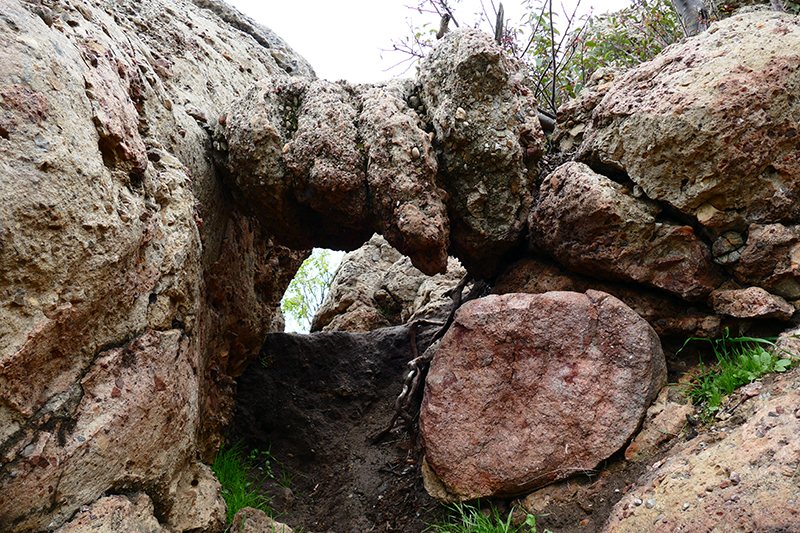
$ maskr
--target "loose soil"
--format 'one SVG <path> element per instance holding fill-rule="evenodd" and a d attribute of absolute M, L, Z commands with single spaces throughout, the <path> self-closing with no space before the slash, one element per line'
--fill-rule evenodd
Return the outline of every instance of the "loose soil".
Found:
<path fill-rule="evenodd" d="M 270 450 L 272 477 L 264 477 L 263 463 L 250 473 L 276 510 L 276 519 L 307 533 L 420 532 L 447 517 L 448 509 L 425 493 L 420 472 L 422 452 L 416 429 L 395 429 L 378 444 L 371 439 L 386 427 L 394 412 L 394 402 L 401 389 L 406 363 L 413 357 L 404 326 L 362 334 L 332 333 L 310 335 L 274 334 L 268 339 L 258 361 L 254 362 L 238 380 L 237 412 L 229 440 L 242 442 L 247 450 Z M 536 513 L 538 531 L 592 533 L 600 530 L 614 506 L 644 472 L 668 453 L 672 445 L 696 435 L 695 428 L 687 424 L 686 431 L 636 462 L 626 461 L 620 452 L 593 471 L 538 490 L 526 500 Z M 675 357 L 667 348 L 670 383 L 674 383 L 697 361 L 696 354 Z M 504 517 L 519 505 L 520 499 L 481 501 L 481 506 L 495 506 Z M 422 350 L 433 332 L 424 332 L 418 336 Z M 514 510 L 516 522 L 524 521 L 525 513 Z"/>

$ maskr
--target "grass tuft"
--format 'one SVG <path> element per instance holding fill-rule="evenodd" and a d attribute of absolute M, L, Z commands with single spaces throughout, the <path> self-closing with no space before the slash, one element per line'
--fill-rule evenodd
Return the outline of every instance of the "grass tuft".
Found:
<path fill-rule="evenodd" d="M 270 500 L 258 492 L 256 484 L 248 479 L 248 471 L 253 468 L 251 457 L 244 457 L 242 445 L 238 443 L 230 447 L 223 445 L 216 457 L 212 469 L 222 486 L 222 495 L 227 505 L 227 523 L 231 523 L 237 511 L 245 507 L 250 507 L 259 509 L 271 516 L 274 511 L 268 505 Z"/>
<path fill-rule="evenodd" d="M 688 338 L 678 353 L 692 341 L 708 342 L 712 348 L 718 363 L 707 368 L 700 357 L 700 374 L 695 377 L 695 382 L 688 388 L 688 393 L 695 404 L 704 404 L 707 412 L 712 413 L 720 408 L 723 398 L 738 388 L 754 381 L 771 372 L 784 372 L 798 363 L 798 359 L 784 350 L 785 358 L 775 354 L 778 350 L 773 338 L 731 337 L 727 328 L 720 339 L 698 338 Z"/>
<path fill-rule="evenodd" d="M 432 525 L 425 530 L 437 533 L 537 533 L 534 515 L 528 514 L 524 523 L 518 526 L 512 525 L 512 512 L 504 522 L 497 509 L 492 508 L 490 514 L 485 514 L 477 507 L 460 503 L 446 506 L 453 512 L 447 521 Z M 544 533 L 551 533 L 548 529 Z"/>

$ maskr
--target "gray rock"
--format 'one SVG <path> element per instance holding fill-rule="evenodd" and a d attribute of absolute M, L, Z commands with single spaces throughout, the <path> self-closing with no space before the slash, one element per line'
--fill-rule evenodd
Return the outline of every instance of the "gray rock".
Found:
<path fill-rule="evenodd" d="M 408 258 L 397 252 L 381 235 L 375 235 L 360 248 L 345 255 L 335 275 L 325 299 L 315 315 L 311 326 L 311 331 L 365 331 L 405 323 L 415 318 L 437 319 L 448 313 L 453 301 L 444 293 L 457 284 L 466 273 L 457 260 L 449 257 L 447 273 L 430 276 L 426 275 L 414 267 Z"/>

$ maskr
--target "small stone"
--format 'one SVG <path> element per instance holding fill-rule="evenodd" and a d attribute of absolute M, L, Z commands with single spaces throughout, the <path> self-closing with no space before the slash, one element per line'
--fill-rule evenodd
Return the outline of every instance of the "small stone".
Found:
<path fill-rule="evenodd" d="M 417 147 L 413 147 L 411 151 L 411 155 L 412 159 L 419 159 L 420 155 L 420 152 L 418 148 Z"/>
<path fill-rule="evenodd" d="M 689 503 L 684 503 L 683 506 L 683 511 L 687 511 L 685 510 L 689 509 L 690 505 Z"/>
<path fill-rule="evenodd" d="M 666 517 L 666 513 L 662 513 L 658 515 L 654 521 L 654 524 L 658 523 L 660 521 Z"/>
<path fill-rule="evenodd" d="M 730 480 L 733 485 L 737 485 L 741 482 L 739 473 L 734 471 L 733 473 L 732 471 L 729 477 Z"/>
<path fill-rule="evenodd" d="M 466 119 L 466 112 L 462 107 L 458 107 L 455 113 L 455 119 L 461 121 L 465 121 Z"/>
<path fill-rule="evenodd" d="M 633 501 L 634 505 L 636 506 L 640 506 L 643 502 L 640 498 L 635 498 Z"/>
<path fill-rule="evenodd" d="M 656 500 L 651 498 L 646 501 L 645 506 L 646 508 L 651 509 L 656 506 Z"/>

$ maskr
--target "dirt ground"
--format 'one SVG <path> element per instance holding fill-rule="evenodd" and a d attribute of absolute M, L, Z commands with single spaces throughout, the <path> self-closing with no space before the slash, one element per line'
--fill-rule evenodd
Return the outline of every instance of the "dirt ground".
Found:
<path fill-rule="evenodd" d="M 306 533 L 421 532 L 446 516 L 449 511 L 425 492 L 420 473 L 422 450 L 414 430 L 397 429 L 376 445 L 371 439 L 385 428 L 394 411 L 394 401 L 400 391 L 405 368 L 411 354 L 403 326 L 364 334 L 333 333 L 312 335 L 272 334 L 261 354 L 264 365 L 256 361 L 238 380 L 237 413 L 229 440 L 240 440 L 248 450 L 270 450 L 273 478 L 264 478 L 263 470 L 255 469 L 252 474 L 278 514 L 277 519 Z M 665 443 L 638 462 L 625 461 L 621 451 L 592 472 L 541 489 L 527 498 L 528 508 L 534 507 L 538 532 L 567 533 L 599 532 L 616 502 L 630 489 L 643 472 L 667 454 L 671 446 L 694 435 L 699 428 L 687 424 L 684 433 Z M 670 373 L 669 382 L 673 383 L 697 361 L 696 354 L 673 355 L 674 349 L 665 348 Z M 493 505 L 504 517 L 521 502 L 514 499 L 482 502 L 483 506 Z M 516 511 L 515 520 L 524 520 L 524 513 Z"/>

